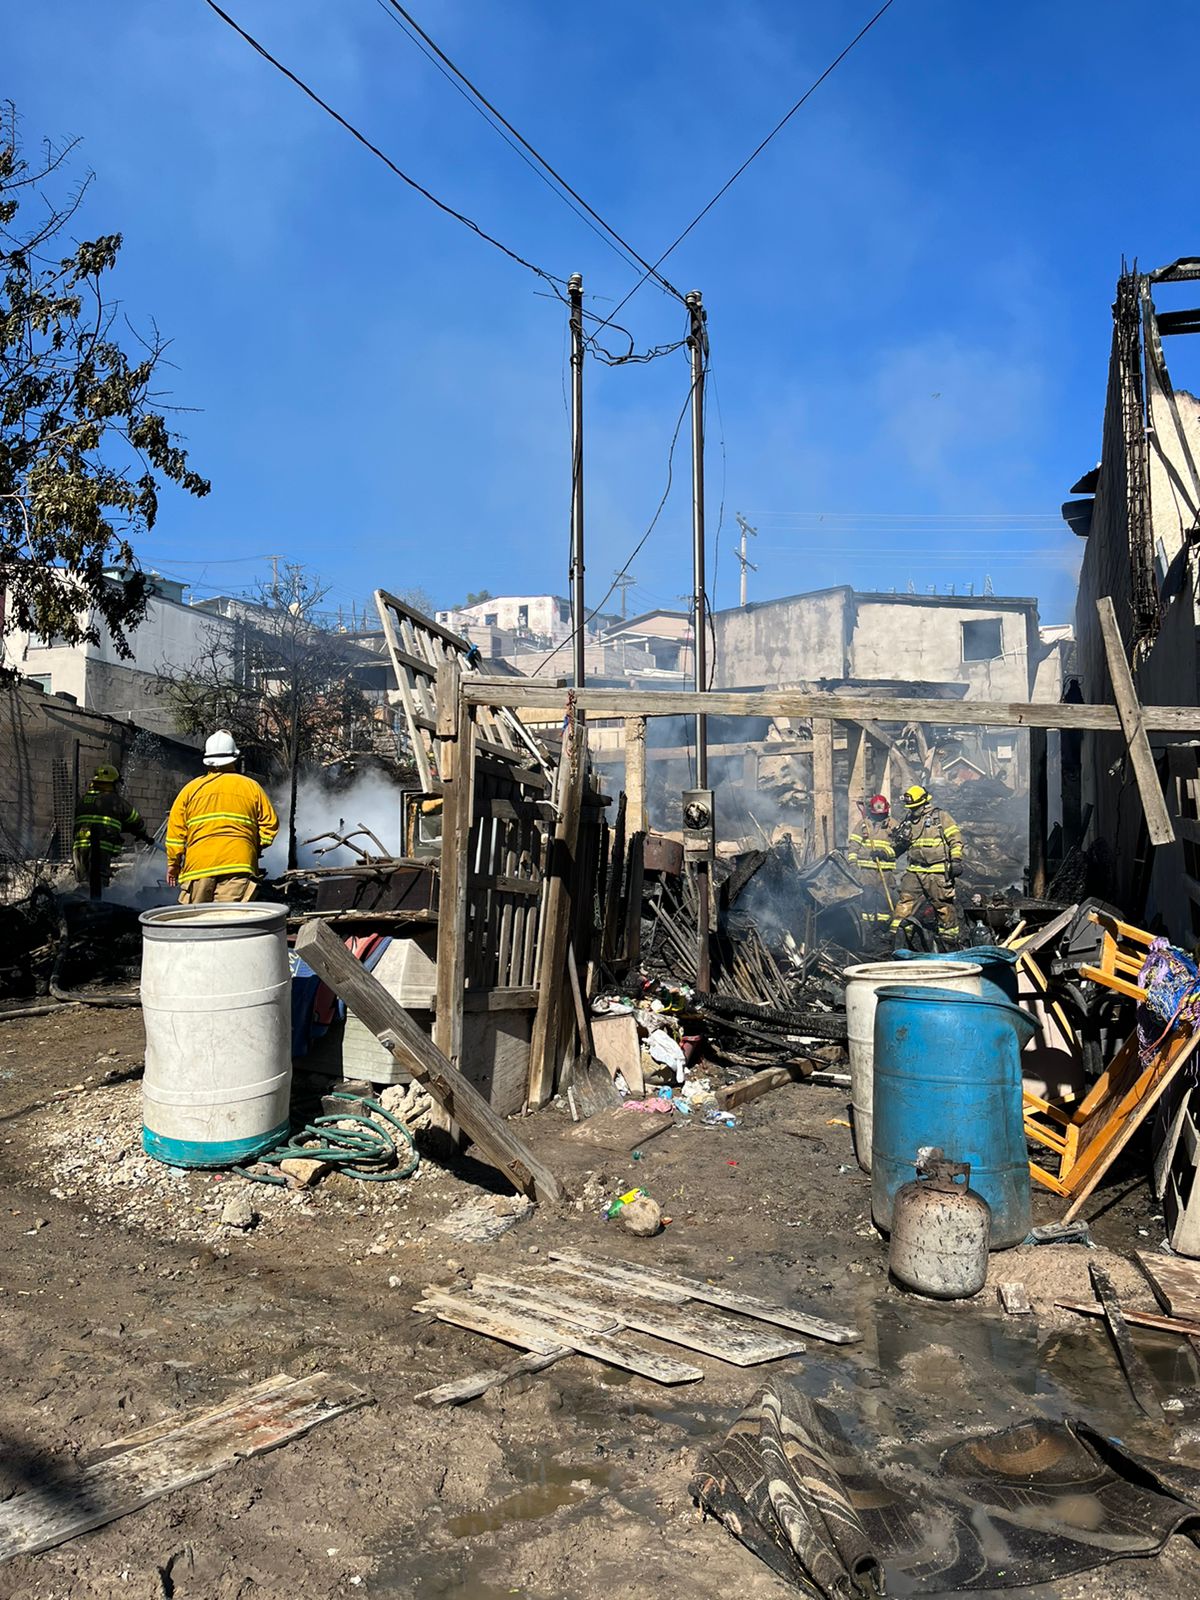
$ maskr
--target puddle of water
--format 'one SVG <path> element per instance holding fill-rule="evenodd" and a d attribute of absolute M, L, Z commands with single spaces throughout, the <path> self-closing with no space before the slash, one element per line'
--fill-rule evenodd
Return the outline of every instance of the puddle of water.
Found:
<path fill-rule="evenodd" d="M 521 1489 L 492 1505 L 448 1518 L 445 1526 L 454 1538 L 465 1539 L 497 1531 L 516 1522 L 536 1520 L 548 1515 L 563 1506 L 578 1504 L 588 1497 L 591 1488 L 608 1486 L 612 1478 L 612 1469 L 550 1461 L 539 1464 L 533 1479 Z"/>

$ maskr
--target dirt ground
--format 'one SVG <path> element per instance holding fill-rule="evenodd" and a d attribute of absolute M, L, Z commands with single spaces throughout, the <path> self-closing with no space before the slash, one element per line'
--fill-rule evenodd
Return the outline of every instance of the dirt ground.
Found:
<path fill-rule="evenodd" d="M 1036 1306 L 1032 1317 L 1004 1317 L 990 1288 L 971 1302 L 940 1306 L 902 1294 L 887 1278 L 886 1251 L 869 1220 L 869 1182 L 853 1162 L 843 1091 L 795 1084 L 748 1106 L 737 1129 L 684 1125 L 649 1142 L 639 1161 L 574 1137 L 566 1112 L 552 1108 L 522 1123 L 529 1140 L 564 1174 L 573 1198 L 538 1209 L 489 1245 L 468 1244 L 438 1229 L 460 1204 L 505 1191 L 488 1168 L 466 1158 L 448 1172 L 427 1159 L 415 1180 L 379 1186 L 335 1177 L 307 1196 L 253 1187 L 257 1225 L 245 1234 L 221 1223 L 222 1209 L 239 1181 L 168 1172 L 141 1157 L 137 1082 L 143 1049 L 139 1012 L 87 1011 L 0 1022 L 0 1334 L 4 1342 L 0 1496 L 152 1423 L 218 1401 L 272 1374 L 327 1371 L 362 1384 L 373 1404 L 46 1553 L 0 1567 L 0 1600 L 375 1596 L 597 1600 L 660 1594 L 706 1600 L 795 1595 L 692 1503 L 687 1488 L 700 1451 L 716 1442 L 768 1373 L 786 1372 L 853 1421 L 856 1437 L 906 1440 L 917 1453 L 959 1433 L 1035 1415 L 1083 1417 L 1148 1453 L 1200 1465 L 1196 1357 L 1178 1338 L 1137 1335 L 1164 1394 L 1177 1394 L 1186 1410 L 1153 1429 L 1135 1411 L 1102 1325 L 1053 1308 L 1054 1298 L 1092 1298 L 1083 1246 L 1027 1247 L 993 1257 L 993 1279 L 1023 1279 Z M 697 1355 L 704 1382 L 667 1390 L 578 1356 L 458 1409 L 426 1410 L 412 1400 L 417 1391 L 507 1359 L 493 1342 L 423 1318 L 411 1309 L 424 1286 L 490 1270 L 513 1276 L 554 1248 L 570 1248 L 712 1278 L 802 1306 L 862 1330 L 862 1344 L 841 1348 L 810 1342 L 807 1353 L 767 1369 L 734 1369 Z M 1134 1168 L 1097 1197 L 1092 1232 L 1130 1304 L 1153 1305 L 1146 1283 L 1116 1254 L 1160 1244 L 1162 1223 Z M 1127 1562 L 1024 1593 L 1045 1600 L 1093 1596 L 1193 1596 L 1200 1585 L 1200 1556 L 1179 1537 L 1153 1562 Z M 601 1217 L 599 1200 L 638 1184 L 660 1201 L 672 1222 L 660 1237 L 640 1241 Z M 1055 1203 L 1038 1198 L 1035 1221 L 1054 1220 Z"/>

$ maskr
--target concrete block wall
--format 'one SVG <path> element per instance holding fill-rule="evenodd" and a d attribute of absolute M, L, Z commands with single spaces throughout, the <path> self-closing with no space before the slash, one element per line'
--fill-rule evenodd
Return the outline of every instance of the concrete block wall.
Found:
<path fill-rule="evenodd" d="M 122 769 L 125 793 L 146 819 L 151 832 L 162 822 L 179 787 L 203 770 L 198 751 L 175 739 L 84 709 L 16 682 L 0 684 L 0 828 L 0 852 L 39 857 L 47 851 L 56 827 L 55 773 L 64 771 L 81 794 L 97 765 L 108 762 Z M 60 840 L 56 855 L 65 854 Z"/>

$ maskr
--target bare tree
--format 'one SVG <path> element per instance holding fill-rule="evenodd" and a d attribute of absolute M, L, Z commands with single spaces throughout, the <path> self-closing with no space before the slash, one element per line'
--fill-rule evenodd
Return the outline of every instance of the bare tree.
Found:
<path fill-rule="evenodd" d="M 329 590 L 297 565 L 283 567 L 277 579 L 260 585 L 207 630 L 200 656 L 185 667 L 163 665 L 158 672 L 162 691 L 181 731 L 207 734 L 226 727 L 248 753 L 257 753 L 265 770 L 277 772 L 287 783 L 288 866 L 297 866 L 296 810 L 299 781 L 304 770 L 335 761 L 355 745 L 355 728 L 370 718 L 370 703 L 354 680 L 354 669 L 365 664 L 346 641 L 323 625 L 321 605 Z"/>

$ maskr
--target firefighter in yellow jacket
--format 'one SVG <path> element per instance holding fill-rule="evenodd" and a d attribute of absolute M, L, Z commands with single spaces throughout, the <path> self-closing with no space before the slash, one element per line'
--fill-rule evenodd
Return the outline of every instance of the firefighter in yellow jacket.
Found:
<path fill-rule="evenodd" d="M 259 854 L 275 840 L 280 822 L 269 798 L 258 783 L 236 770 L 240 752 L 231 734 L 220 730 L 208 739 L 203 760 L 210 771 L 186 785 L 177 796 L 169 815 L 166 838 L 168 884 L 180 886 L 180 904 L 253 900 L 257 890 Z"/>
<path fill-rule="evenodd" d="M 849 835 L 847 859 L 857 868 L 864 892 L 860 917 L 866 942 L 885 932 L 892 920 L 893 896 L 891 886 L 895 876 L 896 854 L 888 799 L 878 793 L 867 800 L 859 801 L 860 821 Z"/>
<path fill-rule="evenodd" d="M 94 895 L 111 881 L 112 867 L 123 846 L 123 834 L 128 833 L 136 840 L 149 844 L 153 842 L 138 811 L 119 790 L 122 775 L 114 765 L 104 764 L 97 767 L 91 784 L 77 805 L 72 852 L 77 881 Z"/>
<path fill-rule="evenodd" d="M 897 837 L 897 853 L 907 853 L 907 861 L 900 884 L 891 925 L 894 934 L 902 922 L 924 904 L 932 905 L 936 913 L 939 935 L 947 940 L 956 938 L 960 933 L 955 896 L 955 884 L 963 869 L 963 842 L 960 828 L 945 810 L 935 805 L 929 792 L 920 785 L 912 785 L 903 792 L 907 818 Z"/>

